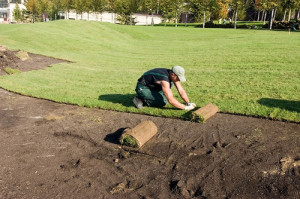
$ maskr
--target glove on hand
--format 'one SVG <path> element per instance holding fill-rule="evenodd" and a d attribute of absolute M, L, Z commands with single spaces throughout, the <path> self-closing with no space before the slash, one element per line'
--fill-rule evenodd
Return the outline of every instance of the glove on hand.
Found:
<path fill-rule="evenodd" d="M 191 102 L 190 102 L 186 104 L 188 105 L 187 106 L 193 105 L 192 106 L 196 107 L 196 104 Z"/>
<path fill-rule="evenodd" d="M 185 110 L 191 110 L 195 108 L 193 105 L 187 105 L 185 108 Z"/>

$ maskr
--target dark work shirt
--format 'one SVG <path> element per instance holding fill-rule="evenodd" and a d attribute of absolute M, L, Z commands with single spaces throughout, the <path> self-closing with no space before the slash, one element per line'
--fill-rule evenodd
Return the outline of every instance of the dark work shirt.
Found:
<path fill-rule="evenodd" d="M 148 87 L 152 90 L 160 91 L 162 90 L 162 86 L 156 83 L 158 81 L 166 81 L 170 83 L 170 87 L 171 85 L 171 81 L 169 75 L 169 74 L 171 71 L 170 69 L 160 68 L 157 68 L 150 70 L 143 74 L 137 81 Z"/>

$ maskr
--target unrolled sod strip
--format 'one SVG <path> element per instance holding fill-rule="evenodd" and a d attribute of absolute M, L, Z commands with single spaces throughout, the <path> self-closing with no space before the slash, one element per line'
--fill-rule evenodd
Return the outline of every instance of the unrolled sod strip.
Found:
<path fill-rule="evenodd" d="M 120 139 L 120 144 L 128 146 L 138 148 L 140 147 L 153 137 L 157 132 L 157 128 L 155 124 L 151 121 L 143 121 L 132 129 L 130 128 L 125 129 Z"/>
<path fill-rule="evenodd" d="M 192 113 L 191 118 L 192 120 L 197 122 L 202 123 L 204 122 L 218 112 L 218 108 L 217 106 L 212 104 L 213 103 L 210 103 L 200 108 Z"/>

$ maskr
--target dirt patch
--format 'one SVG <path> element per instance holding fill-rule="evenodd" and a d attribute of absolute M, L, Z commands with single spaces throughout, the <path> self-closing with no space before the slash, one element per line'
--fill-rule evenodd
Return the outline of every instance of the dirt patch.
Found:
<path fill-rule="evenodd" d="M 86 108 L 56 103 L 45 100 L 37 99 L 19 95 L 0 89 L 0 198 L 300 198 L 300 180 L 300 124 L 291 123 L 218 113 L 203 124 L 172 119 Z M 154 122 L 158 128 L 158 133 L 139 149 L 122 148 L 118 142 L 121 131 L 128 127 L 132 128 L 141 122 L 150 120 Z M 42 62 L 43 57 L 35 58 L 31 55 L 31 63 L 45 62 L 44 67 L 48 66 L 47 57 Z"/>
<path fill-rule="evenodd" d="M 55 64 L 63 62 L 68 62 L 65 60 L 57 59 L 49 57 L 39 55 L 25 52 L 23 51 L 9 51 L 4 48 L 0 46 L 0 75 L 6 75 L 5 68 L 9 68 L 18 70 L 24 72 L 30 71 L 33 70 L 39 70 L 49 66 L 53 64 Z"/>

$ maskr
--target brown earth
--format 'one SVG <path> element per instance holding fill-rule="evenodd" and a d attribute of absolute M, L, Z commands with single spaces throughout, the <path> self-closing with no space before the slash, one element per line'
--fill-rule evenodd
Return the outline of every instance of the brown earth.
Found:
<path fill-rule="evenodd" d="M 200 124 L 181 120 L 87 108 L 70 105 L 55 103 L 50 101 L 23 96 L 0 89 L 0 198 L 159 198 L 163 199 L 176 198 L 300 198 L 300 128 L 300 124 L 218 113 L 204 124 Z M 118 138 L 125 127 L 133 127 L 145 120 L 152 120 L 158 126 L 158 133 L 139 150 L 135 150 L 121 147 L 118 142 Z M 42 68 L 62 61 L 47 57 L 30 54 L 31 59 L 24 61 L 7 56 L 10 52 L 6 52 L 6 59 L 0 56 L 0 71 L 9 58 L 15 63 L 9 65 L 24 71 Z"/>

